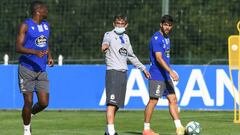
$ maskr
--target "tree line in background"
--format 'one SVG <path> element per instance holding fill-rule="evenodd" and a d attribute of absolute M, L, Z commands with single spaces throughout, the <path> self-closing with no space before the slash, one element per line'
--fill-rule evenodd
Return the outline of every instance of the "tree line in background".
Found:
<path fill-rule="evenodd" d="M 55 59 L 61 54 L 64 56 L 65 63 L 74 64 L 86 64 L 91 63 L 96 64 L 100 64 L 104 62 L 104 54 L 101 53 L 100 48 L 104 33 L 113 29 L 112 22 L 114 15 L 120 13 L 128 16 L 129 26 L 127 30 L 135 53 L 145 64 L 148 64 L 149 58 L 148 44 L 152 34 L 159 29 L 159 24 L 162 13 L 162 0 L 90 0 L 43 0 L 49 7 L 49 21 L 51 25 L 51 35 L 49 43 Z M 169 12 L 175 19 L 174 29 L 171 35 L 171 63 L 176 64 L 227 64 L 227 40 L 229 35 L 237 34 L 236 25 L 240 18 L 240 13 L 239 2 L 236 0 L 213 0 L 209 1 L 199 0 L 187 0 L 183 1 L 177 0 L 170 0 Z M 16 63 L 19 55 L 15 53 L 15 43 L 19 25 L 27 18 L 30 17 L 29 10 L 29 6 L 32 0 L 0 0 L 1 17 L 0 46 L 0 58 L 5 54 L 9 54 L 11 63 Z"/>

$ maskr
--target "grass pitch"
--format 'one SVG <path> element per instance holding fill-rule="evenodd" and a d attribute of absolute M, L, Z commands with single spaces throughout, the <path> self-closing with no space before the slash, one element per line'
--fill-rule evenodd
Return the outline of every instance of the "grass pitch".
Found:
<path fill-rule="evenodd" d="M 32 118 L 32 135 L 103 135 L 105 130 L 105 111 L 55 111 L 50 110 L 39 113 L 39 114 Z M 240 135 L 240 124 L 233 124 L 233 112 L 219 111 L 181 111 L 181 121 L 185 126 L 189 121 L 194 120 L 200 123 L 202 130 L 201 135 Z M 143 127 L 143 111 L 120 111 L 117 113 L 115 127 L 117 131 L 120 135 L 140 135 Z M 21 135 L 23 134 L 21 114 L 20 110 L 9 111 L 1 110 L 0 113 L 0 135 Z M 168 111 L 164 110 L 156 110 L 153 115 L 151 124 L 151 128 L 160 133 L 160 135 L 175 135 L 175 128 Z"/>

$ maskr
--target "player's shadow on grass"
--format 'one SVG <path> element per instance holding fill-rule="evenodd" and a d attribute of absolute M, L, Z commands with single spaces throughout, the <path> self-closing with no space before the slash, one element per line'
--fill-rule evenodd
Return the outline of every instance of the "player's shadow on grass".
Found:
<path fill-rule="evenodd" d="M 139 132 L 129 131 L 127 132 L 122 132 L 125 133 L 135 135 L 142 135 L 142 132 Z M 167 133 L 166 133 L 164 134 L 160 134 L 163 135 L 176 135 L 174 134 L 169 133 L 171 134 Z"/>

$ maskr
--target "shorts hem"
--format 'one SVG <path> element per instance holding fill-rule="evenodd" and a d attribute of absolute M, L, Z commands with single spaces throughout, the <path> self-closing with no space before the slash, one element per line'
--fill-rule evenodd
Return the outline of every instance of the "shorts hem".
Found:
<path fill-rule="evenodd" d="M 118 105 L 114 103 L 107 103 L 106 106 L 107 106 L 111 105 L 116 107 L 119 108 L 124 108 L 124 106 Z"/>

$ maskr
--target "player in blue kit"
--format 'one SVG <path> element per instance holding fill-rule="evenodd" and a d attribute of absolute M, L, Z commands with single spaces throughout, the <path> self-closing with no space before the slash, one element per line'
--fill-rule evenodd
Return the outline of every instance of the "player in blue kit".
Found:
<path fill-rule="evenodd" d="M 34 115 L 44 109 L 48 106 L 49 98 L 49 82 L 48 77 L 46 71 L 46 64 L 48 63 L 49 66 L 53 66 L 54 63 L 48 45 L 48 40 L 50 31 L 48 22 L 45 20 L 48 15 L 48 10 L 47 5 L 42 2 L 38 1 L 34 1 L 31 5 L 30 10 L 31 10 L 32 18 L 28 18 L 21 24 L 17 38 L 16 47 L 16 52 L 23 54 L 19 57 L 19 70 L 18 68 L 19 84 L 20 90 L 23 95 L 24 101 L 24 105 L 22 111 L 22 116 L 24 127 L 24 135 L 31 135 L 30 127 L 31 115 Z M 38 102 L 33 105 L 33 92 L 36 91 Z"/>
<path fill-rule="evenodd" d="M 171 76 L 174 81 L 178 81 L 179 79 L 178 75 L 171 69 L 170 62 L 170 44 L 169 33 L 171 32 L 173 25 L 173 18 L 169 15 L 165 15 L 161 18 L 160 27 L 160 31 L 156 32 L 152 37 L 150 41 L 149 47 L 150 53 L 150 59 L 151 63 L 150 70 L 151 77 L 149 81 L 149 94 L 150 98 L 148 103 L 145 109 L 144 125 L 144 129 L 142 133 L 144 135 L 160 135 L 151 130 L 150 126 L 150 122 L 153 111 L 157 103 L 159 98 L 161 98 L 165 94 L 167 98 L 169 103 L 169 111 L 175 124 L 176 128 L 176 134 L 179 135 L 183 135 L 185 130 L 180 121 L 178 111 L 177 98 L 174 90 L 174 86 L 171 78 Z"/>

